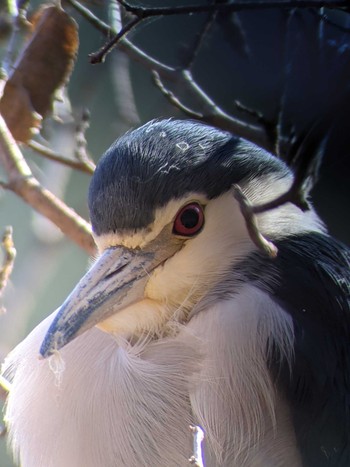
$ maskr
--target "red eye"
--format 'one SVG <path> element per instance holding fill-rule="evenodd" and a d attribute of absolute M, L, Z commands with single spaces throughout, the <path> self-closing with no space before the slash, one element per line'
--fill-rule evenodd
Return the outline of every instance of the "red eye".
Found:
<path fill-rule="evenodd" d="M 174 234 L 183 236 L 190 237 L 198 233 L 202 229 L 204 222 L 204 215 L 202 207 L 196 203 L 192 203 L 183 207 L 177 214 L 174 222 L 173 231 Z"/>

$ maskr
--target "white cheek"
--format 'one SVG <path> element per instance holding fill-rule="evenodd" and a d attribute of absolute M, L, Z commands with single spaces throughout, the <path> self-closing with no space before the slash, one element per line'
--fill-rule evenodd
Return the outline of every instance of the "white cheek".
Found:
<path fill-rule="evenodd" d="M 226 272 L 234 262 L 246 256 L 254 247 L 247 233 L 246 226 L 238 205 L 232 195 L 229 193 L 219 198 L 211 201 L 205 209 L 205 225 L 202 231 L 197 237 L 188 240 L 182 249 L 154 272 L 147 284 L 145 292 L 146 296 L 162 301 L 166 301 L 170 305 L 177 305 L 186 301 L 193 302 L 203 295 L 208 288 L 216 283 L 220 276 Z"/>

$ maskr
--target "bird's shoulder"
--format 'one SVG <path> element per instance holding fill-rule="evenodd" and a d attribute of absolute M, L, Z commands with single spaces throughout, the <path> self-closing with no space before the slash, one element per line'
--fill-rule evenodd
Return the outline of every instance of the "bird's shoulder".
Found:
<path fill-rule="evenodd" d="M 284 394 L 290 405 L 297 438 L 301 449 L 304 465 L 317 467 L 330 466 L 344 467 L 350 465 L 350 270 L 350 252 L 348 248 L 327 234 L 312 232 L 285 238 L 276 242 L 278 253 L 276 260 L 267 260 L 259 254 L 252 255 L 245 263 L 246 275 L 269 294 L 292 318 L 294 330 L 293 362 L 286 362 L 277 355 L 270 356 L 269 365 L 277 386 Z"/>

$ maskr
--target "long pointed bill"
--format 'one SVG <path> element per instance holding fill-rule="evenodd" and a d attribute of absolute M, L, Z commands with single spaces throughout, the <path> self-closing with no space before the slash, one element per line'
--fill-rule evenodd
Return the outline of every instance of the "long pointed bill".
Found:
<path fill-rule="evenodd" d="M 126 307 L 144 298 L 144 289 L 147 282 L 149 273 L 180 249 L 181 243 L 173 239 L 169 241 L 169 237 L 163 232 L 143 250 L 132 250 L 122 246 L 110 247 L 104 251 L 97 261 L 80 281 L 61 307 L 46 334 L 39 353 L 45 358 L 62 348 L 76 337 Z"/>

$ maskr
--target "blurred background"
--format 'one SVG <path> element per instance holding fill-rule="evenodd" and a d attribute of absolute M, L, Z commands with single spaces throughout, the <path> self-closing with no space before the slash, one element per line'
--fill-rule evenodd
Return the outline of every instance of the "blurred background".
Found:
<path fill-rule="evenodd" d="M 348 244 L 350 239 L 349 204 L 349 178 L 350 126 L 349 122 L 350 12 L 345 10 L 312 9 L 287 11 L 276 9 L 233 13 L 188 15 L 154 18 L 139 26 L 128 37 L 151 56 L 178 70 L 190 68 L 197 84 L 227 113 L 243 122 L 258 123 L 275 135 L 268 144 L 285 160 L 292 161 L 301 138 L 322 113 L 332 109 L 332 118 L 325 123 L 331 131 L 327 141 L 319 179 L 312 193 L 316 208 L 334 236 Z M 70 81 L 59 102 L 55 102 L 55 117 L 46 117 L 41 135 L 37 139 L 67 158 L 73 158 L 76 147 L 75 129 L 88 109 L 90 116 L 90 126 L 85 135 L 88 153 L 95 162 L 116 138 L 127 130 L 153 118 L 173 116 L 186 119 L 186 114 L 171 104 L 155 85 L 149 67 L 132 59 L 124 52 L 114 49 L 102 64 L 90 65 L 88 55 L 104 44 L 106 37 L 85 19 L 68 3 L 63 5 L 79 24 L 80 45 L 76 63 Z M 58 229 L 34 211 L 12 192 L 0 189 L 0 235 L 8 225 L 12 225 L 17 257 L 10 281 L 1 297 L 1 306 L 7 310 L 0 315 L 0 360 L 46 316 L 59 306 L 88 267 L 90 259 L 86 252 L 64 237 Z M 41 183 L 88 220 L 86 197 L 90 176 L 45 159 L 23 144 L 22 149 L 33 173 Z M 166 77 L 166 87 L 176 94 L 186 105 L 199 112 L 205 108 L 173 74 Z M 115 4 L 101 3 L 84 3 L 88 9 L 116 30 L 121 15 Z M 12 17 L 7 4 L 0 2 L 0 60 L 4 60 L 8 51 Z M 13 467 L 11 459 L 6 452 L 6 436 L 0 439 L 0 467 Z M 26 6 L 30 13 L 36 10 L 40 2 L 32 2 Z M 179 3 L 159 0 L 158 5 L 165 6 Z M 6 175 L 0 166 L 0 180 L 6 180 Z M 213 2 L 187 2 L 183 4 L 209 4 Z"/>

